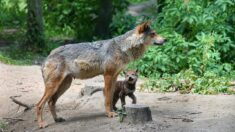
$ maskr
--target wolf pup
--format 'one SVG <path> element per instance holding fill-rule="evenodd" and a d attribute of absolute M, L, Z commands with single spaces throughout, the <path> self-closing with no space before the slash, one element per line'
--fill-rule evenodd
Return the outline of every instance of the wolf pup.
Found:
<path fill-rule="evenodd" d="M 129 70 L 131 71 L 124 72 L 125 76 L 125 80 L 123 81 L 118 81 L 116 82 L 115 87 L 113 99 L 113 108 L 116 112 L 117 109 L 115 105 L 116 105 L 116 104 L 120 97 L 121 101 L 122 108 L 124 108 L 125 103 L 126 105 L 125 98 L 127 96 L 128 96 L 132 99 L 132 103 L 135 104 L 136 104 L 137 100 L 136 102 L 136 96 L 134 94 L 136 88 L 136 84 L 138 77 L 137 70 Z"/>
<path fill-rule="evenodd" d="M 46 102 L 48 102 L 49 109 L 53 117 L 55 122 L 66 121 L 62 118 L 57 116 L 56 111 L 55 105 L 58 99 L 70 86 L 73 78 L 85 79 L 100 75 L 104 75 L 104 85 L 105 107 L 106 113 L 108 117 L 112 117 L 116 115 L 112 110 L 113 105 L 112 104 L 114 85 L 119 74 L 125 67 L 129 62 L 137 59 L 143 55 L 147 47 L 151 44 L 162 45 L 165 40 L 160 36 L 156 32 L 150 28 L 150 24 L 148 21 L 137 26 L 135 29 L 131 30 L 124 34 L 111 39 L 99 41 L 91 42 L 87 42 L 75 44 L 70 44 L 63 46 L 61 46 L 53 50 L 47 58 L 41 68 L 45 86 L 44 94 L 36 106 L 36 114 L 38 123 L 40 128 L 44 128 L 46 126 L 43 121 L 43 117 L 42 113 Z"/>
<path fill-rule="evenodd" d="M 136 96 L 134 94 L 136 88 L 136 84 L 138 77 L 137 70 L 130 70 L 126 72 L 124 71 L 125 76 L 125 80 L 121 81 L 116 81 L 114 90 L 113 99 L 113 110 L 117 110 L 116 104 L 120 98 L 121 100 L 122 108 L 124 108 L 125 103 L 126 105 L 125 98 L 127 96 L 128 96 L 132 99 L 132 103 L 135 104 L 136 104 Z M 92 91 L 91 94 L 92 95 L 97 92 L 99 91 L 103 91 L 104 93 L 104 89 L 102 88 L 97 88 Z"/>

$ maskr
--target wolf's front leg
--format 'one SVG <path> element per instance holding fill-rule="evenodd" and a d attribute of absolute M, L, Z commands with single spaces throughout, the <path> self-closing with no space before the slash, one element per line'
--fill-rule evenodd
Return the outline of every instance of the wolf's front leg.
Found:
<path fill-rule="evenodd" d="M 132 104 L 136 104 L 137 100 L 136 102 L 136 96 L 132 93 L 128 94 L 128 95 L 132 100 Z"/>
<path fill-rule="evenodd" d="M 106 113 L 108 117 L 113 117 L 117 115 L 116 113 L 112 111 L 112 108 L 113 104 L 112 106 L 113 101 L 113 97 L 114 85 L 116 81 L 114 77 L 115 76 L 113 76 L 110 74 L 106 74 L 104 75 L 105 87 L 104 91 L 105 99 L 105 105 Z"/>

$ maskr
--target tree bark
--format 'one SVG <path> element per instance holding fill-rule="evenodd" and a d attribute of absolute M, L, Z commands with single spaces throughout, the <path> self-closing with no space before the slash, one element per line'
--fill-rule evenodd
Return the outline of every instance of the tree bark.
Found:
<path fill-rule="evenodd" d="M 114 0 L 100 0 L 100 9 L 99 14 L 95 28 L 95 35 L 102 38 L 108 37 L 110 34 L 109 26 L 112 20 L 112 12 L 113 6 L 112 1 Z"/>
<path fill-rule="evenodd" d="M 149 121 L 152 121 L 152 117 L 151 112 L 148 106 L 143 105 L 131 104 L 132 105 L 127 105 L 125 106 L 127 117 L 123 120 L 134 124 L 141 123 L 145 123 Z"/>
<path fill-rule="evenodd" d="M 27 0 L 27 10 L 28 8 L 27 17 L 27 26 L 26 39 L 24 45 L 24 47 L 26 50 L 39 52 L 43 50 L 45 47 L 44 35 L 43 22 L 42 5 L 42 0 Z"/>

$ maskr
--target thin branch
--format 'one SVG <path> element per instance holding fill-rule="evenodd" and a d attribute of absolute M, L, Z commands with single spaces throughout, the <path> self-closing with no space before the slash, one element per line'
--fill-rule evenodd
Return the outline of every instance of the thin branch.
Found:
<path fill-rule="evenodd" d="M 182 119 L 183 122 L 193 122 L 193 120 L 187 118 L 181 117 L 168 117 L 166 118 L 175 119 Z"/>
<path fill-rule="evenodd" d="M 25 107 L 25 111 L 29 110 L 34 106 L 29 106 L 29 105 L 24 103 L 20 101 L 15 99 L 16 96 L 11 96 L 10 99 L 15 103 L 21 106 Z"/>
<path fill-rule="evenodd" d="M 3 117 L 3 119 L 11 120 L 24 121 L 24 119 L 20 118 L 15 118 Z"/>

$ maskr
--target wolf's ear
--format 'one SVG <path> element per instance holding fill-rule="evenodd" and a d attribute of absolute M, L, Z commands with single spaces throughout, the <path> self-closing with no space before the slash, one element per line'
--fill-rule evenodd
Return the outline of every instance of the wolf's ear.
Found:
<path fill-rule="evenodd" d="M 151 20 L 150 22 L 149 20 L 137 26 L 136 30 L 138 34 L 140 34 L 150 30 L 150 28 Z"/>

